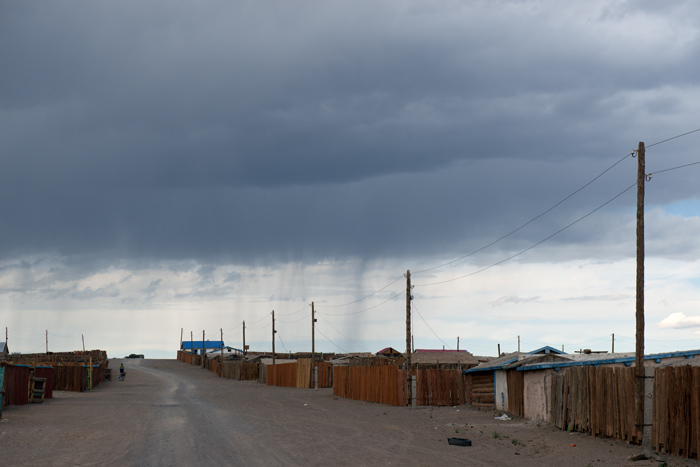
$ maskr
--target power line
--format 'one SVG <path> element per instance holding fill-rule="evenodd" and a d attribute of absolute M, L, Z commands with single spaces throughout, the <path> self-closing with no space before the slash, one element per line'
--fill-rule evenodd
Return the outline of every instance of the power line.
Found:
<path fill-rule="evenodd" d="M 475 250 L 468 254 L 443 264 L 414 272 L 414 275 L 443 267 L 454 263 L 471 256 L 490 247 L 519 231 L 538 219 L 547 214 L 578 193 L 589 186 L 628 157 L 634 153 L 630 152 L 584 185 L 579 188 L 551 207 L 510 232 L 504 235 L 492 242 Z"/>
<path fill-rule="evenodd" d="M 421 319 L 426 325 L 428 328 L 433 334 L 439 340 L 447 347 L 451 350 L 453 350 L 452 347 L 445 343 L 433 330 L 429 325 L 422 315 L 418 310 L 416 306 L 415 307 L 415 302 L 412 301 L 412 307 L 418 314 Z"/>
<path fill-rule="evenodd" d="M 380 292 L 392 285 L 399 280 L 403 279 L 405 277 L 402 275 L 397 278 L 388 284 L 374 292 L 366 296 L 361 298 L 354 301 L 339 305 L 322 305 L 323 307 L 328 308 L 335 308 L 342 307 L 357 303 L 375 295 Z"/>
<path fill-rule="evenodd" d="M 316 326 L 315 330 L 320 334 L 329 342 L 334 345 L 339 349 L 345 353 L 349 353 L 349 352 L 341 347 L 333 341 L 330 339 Z"/>
<path fill-rule="evenodd" d="M 515 254 L 484 268 L 468 274 L 448 280 L 425 284 L 415 284 L 416 287 L 428 286 L 442 284 L 451 282 L 478 274 L 510 260 L 525 253 L 526 252 L 538 246 L 586 218 L 610 203 L 637 185 L 636 182 L 617 195 L 583 216 L 555 232 L 542 240 Z"/>
<path fill-rule="evenodd" d="M 292 323 L 298 322 L 308 318 L 312 315 L 310 314 L 307 315 L 302 317 L 295 320 L 287 321 L 276 319 L 278 322 L 287 324 Z"/>
<path fill-rule="evenodd" d="M 674 136 L 658 142 L 645 146 L 645 149 L 673 140 L 690 134 L 695 133 L 700 131 L 700 129 L 696 129 L 679 135 Z"/>
<path fill-rule="evenodd" d="M 331 316 L 339 316 L 359 314 L 373 309 L 378 307 L 388 302 L 393 300 L 398 297 L 404 295 L 405 292 L 402 291 L 388 299 L 374 306 L 361 310 L 353 312 L 341 313 L 329 313 L 323 312 L 323 314 Z M 317 315 L 319 312 L 318 307 L 316 311 Z"/>
<path fill-rule="evenodd" d="M 310 307 L 310 304 L 306 304 L 305 306 L 298 310 L 294 312 L 290 313 L 278 313 L 278 316 L 291 316 L 300 312 L 309 307 Z"/>
<path fill-rule="evenodd" d="M 337 332 L 347 340 L 351 343 L 357 345 L 358 347 L 362 347 L 363 346 L 348 337 L 334 326 L 327 320 L 320 316 L 320 317 L 324 322 L 330 326 Z"/>
<path fill-rule="evenodd" d="M 284 344 L 279 333 L 277 333 L 277 336 L 280 342 L 284 348 L 286 352 L 290 352 L 289 351 Z"/>
<path fill-rule="evenodd" d="M 651 173 L 648 174 L 648 177 L 651 177 L 652 174 L 657 174 L 666 172 L 674 170 L 691 166 L 700 164 L 700 161 L 692 163 L 691 163 L 671 168 L 658 171 Z"/>

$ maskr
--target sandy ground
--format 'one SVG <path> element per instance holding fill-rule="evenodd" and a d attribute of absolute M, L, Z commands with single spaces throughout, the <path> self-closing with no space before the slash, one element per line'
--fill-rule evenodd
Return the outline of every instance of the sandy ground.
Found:
<path fill-rule="evenodd" d="M 494 420 L 494 412 L 460 407 L 423 407 L 415 409 L 360 402 L 334 397 L 331 389 L 311 390 L 270 387 L 258 383 L 221 379 L 211 372 L 173 360 L 124 360 L 127 370 L 127 380 L 106 382 L 94 390 L 86 393 L 55 392 L 52 400 L 29 406 L 9 406 L 3 413 L 4 420 L 0 425 L 0 466 L 80 466 L 103 465 L 136 466 L 310 465 L 369 466 L 383 465 L 566 466 L 660 466 L 658 461 L 628 461 L 629 456 L 640 452 L 640 448 L 613 440 L 567 433 L 550 426 L 519 419 L 507 421 Z M 697 461 L 665 456 L 668 466 L 700 466 Z M 451 446 L 446 440 L 450 437 L 468 438 L 474 444 L 470 447 Z M 122 360 L 112 360 L 109 367 L 117 370 Z"/>

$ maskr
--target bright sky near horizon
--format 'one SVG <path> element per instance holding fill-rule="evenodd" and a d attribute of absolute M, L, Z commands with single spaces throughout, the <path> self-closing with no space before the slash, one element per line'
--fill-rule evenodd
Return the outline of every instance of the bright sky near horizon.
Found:
<path fill-rule="evenodd" d="M 477 355 L 494 355 L 499 343 L 502 351 L 543 347 L 610 350 L 614 332 L 616 352 L 635 350 L 636 160 L 630 152 L 645 141 L 647 172 L 653 174 L 646 186 L 646 348 L 649 353 L 700 348 L 700 130 L 700 4 L 693 1 L 444 1 L 228 2 L 224 1 L 18 2 L 0 0 L 0 181 L 0 326 L 8 328 L 8 349 L 21 353 L 45 352 L 47 329 L 51 352 L 87 348 L 106 349 L 111 357 L 141 352 L 148 357 L 174 357 L 181 337 L 219 339 L 240 348 L 244 319 L 247 343 L 255 350 L 271 350 L 271 310 L 276 310 L 277 351 L 311 351 L 311 301 L 318 312 L 316 350 L 327 352 L 375 352 L 388 346 L 405 351 L 405 272 L 412 270 L 414 347 L 418 348 L 465 348 Z"/>

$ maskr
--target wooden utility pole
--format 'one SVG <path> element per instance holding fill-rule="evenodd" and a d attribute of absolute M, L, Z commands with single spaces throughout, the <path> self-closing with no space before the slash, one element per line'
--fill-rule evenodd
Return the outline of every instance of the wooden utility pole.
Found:
<path fill-rule="evenodd" d="M 406 291 L 406 343 L 407 365 L 407 369 L 410 373 L 411 361 L 411 287 L 410 270 L 407 270 L 406 276 L 407 280 Z"/>
<path fill-rule="evenodd" d="M 645 380 L 644 357 L 644 333 L 645 329 L 644 310 L 644 255 L 645 251 L 644 230 L 644 205 L 646 176 L 645 171 L 645 147 L 643 142 L 639 142 L 637 153 L 638 164 L 637 183 L 637 224 L 636 235 L 637 239 L 636 272 L 636 339 L 635 362 L 635 422 L 636 428 L 642 430 L 642 446 L 645 447 L 645 442 L 647 427 L 644 420 Z"/>
<path fill-rule="evenodd" d="M 614 333 L 612 333 L 612 344 L 611 353 L 614 353 L 614 343 L 615 341 L 614 337 Z"/>
<path fill-rule="evenodd" d="M 457 351 L 459 351 L 459 336 L 457 336 Z"/>
<path fill-rule="evenodd" d="M 84 338 L 84 334 L 81 334 L 82 340 L 83 351 L 85 354 L 85 347 Z"/>
<path fill-rule="evenodd" d="M 49 352 L 48 347 L 48 330 L 46 330 L 46 354 L 50 353 Z"/>
<path fill-rule="evenodd" d="M 180 348 L 181 352 L 183 350 L 182 346 L 183 342 L 184 328 L 181 328 L 181 339 Z"/>
<path fill-rule="evenodd" d="M 498 345 L 498 351 L 497 358 L 500 357 L 501 353 L 500 348 L 500 342 Z"/>
<path fill-rule="evenodd" d="M 243 328 L 243 356 L 245 357 L 247 353 L 247 349 L 245 335 L 245 321 L 244 319 L 242 324 Z"/>
<path fill-rule="evenodd" d="M 223 330 L 221 327 L 221 363 L 222 367 L 221 368 L 223 372 L 224 353 L 223 333 Z"/>
<path fill-rule="evenodd" d="M 518 352 L 520 352 L 520 337 L 518 334 Z"/>
<path fill-rule="evenodd" d="M 406 383 L 407 387 L 407 398 L 411 401 L 412 407 L 414 403 L 412 391 L 412 386 L 411 343 L 411 302 L 412 298 L 411 293 L 411 287 L 410 270 L 407 270 L 406 277 L 407 281 L 406 286 L 406 353 L 407 357 L 406 364 L 406 371 L 407 379 Z"/>
<path fill-rule="evenodd" d="M 274 309 L 272 312 L 272 355 L 273 353 L 272 361 L 273 359 L 272 363 L 274 366 L 276 362 L 275 355 L 275 335 L 276 333 L 275 324 Z"/>
<path fill-rule="evenodd" d="M 193 337 L 193 333 L 191 330 L 191 343 L 190 348 L 191 360 L 191 364 L 194 365 L 194 356 Z"/>
<path fill-rule="evenodd" d="M 314 304 L 313 300 L 311 304 L 312 311 L 311 315 L 312 317 L 312 362 L 315 362 L 316 358 L 315 357 L 315 322 L 317 321 L 315 317 L 315 311 Z M 315 366 L 315 363 L 312 363 L 312 366 Z"/>
<path fill-rule="evenodd" d="M 205 330 L 203 330 L 202 349 L 202 368 L 205 368 Z"/>

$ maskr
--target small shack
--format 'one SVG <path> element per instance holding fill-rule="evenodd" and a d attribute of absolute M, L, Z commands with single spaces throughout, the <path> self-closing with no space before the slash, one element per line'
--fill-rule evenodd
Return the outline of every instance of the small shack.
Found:
<path fill-rule="evenodd" d="M 185 352 L 192 353 L 198 355 L 203 355 L 207 353 L 211 353 L 216 351 L 220 351 L 224 348 L 226 348 L 223 341 L 219 340 L 214 341 L 208 340 L 203 341 L 183 341 L 182 343 L 181 350 Z"/>
<path fill-rule="evenodd" d="M 568 359 L 565 353 L 549 346 L 545 346 L 527 353 L 515 352 L 503 355 L 493 360 L 464 371 L 467 396 L 467 402 L 477 407 L 497 409 L 511 412 L 522 417 L 523 411 L 522 403 L 523 397 L 523 376 L 515 371 L 517 367 L 531 362 L 556 361 Z"/>
<path fill-rule="evenodd" d="M 381 357 L 387 357 L 392 358 L 401 357 L 402 353 L 391 347 L 388 347 L 381 350 L 376 353 L 376 356 Z"/>

